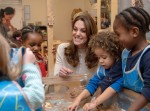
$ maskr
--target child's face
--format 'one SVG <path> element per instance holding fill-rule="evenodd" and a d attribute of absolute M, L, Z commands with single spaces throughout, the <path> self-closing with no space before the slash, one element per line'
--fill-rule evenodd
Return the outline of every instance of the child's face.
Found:
<path fill-rule="evenodd" d="M 94 51 L 97 56 L 98 58 L 99 56 L 99 61 L 100 65 L 101 65 L 106 69 L 108 69 L 112 67 L 114 63 L 114 58 L 107 52 L 101 48 L 96 48 Z"/>
<path fill-rule="evenodd" d="M 31 49 L 33 53 L 36 53 L 40 51 L 41 50 L 42 36 L 40 34 L 36 33 L 30 33 L 29 32 L 28 37 L 24 42 L 23 40 L 23 45 L 26 47 Z"/>
<path fill-rule="evenodd" d="M 122 43 L 124 47 L 130 50 L 131 49 L 132 49 L 135 42 L 135 40 L 133 38 L 133 34 L 131 30 L 127 30 L 122 24 L 121 26 L 121 22 L 120 24 L 116 18 L 113 25 L 113 27 L 114 31 L 119 38 L 120 42 Z"/>
<path fill-rule="evenodd" d="M 74 44 L 80 48 L 86 47 L 85 46 L 85 45 L 88 39 L 87 36 L 86 32 L 86 28 L 84 22 L 80 20 L 79 20 L 77 21 L 76 21 L 74 25 L 72 35 L 73 33 L 73 40 Z"/>

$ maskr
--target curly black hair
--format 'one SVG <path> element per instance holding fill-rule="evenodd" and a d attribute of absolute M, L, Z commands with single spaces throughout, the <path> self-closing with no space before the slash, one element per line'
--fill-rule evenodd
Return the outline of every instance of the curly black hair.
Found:
<path fill-rule="evenodd" d="M 116 60 L 121 59 L 121 55 L 122 53 L 123 47 L 119 41 L 119 40 L 117 36 L 114 32 L 106 31 L 102 31 L 104 32 L 99 32 L 97 35 L 93 36 L 89 43 L 89 47 L 93 48 L 92 49 L 93 52 L 96 48 L 101 48 L 107 52 Z"/>

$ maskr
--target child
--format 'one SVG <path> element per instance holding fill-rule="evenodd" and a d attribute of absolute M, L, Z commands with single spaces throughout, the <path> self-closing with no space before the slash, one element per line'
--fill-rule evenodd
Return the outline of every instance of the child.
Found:
<path fill-rule="evenodd" d="M 27 48 L 23 57 L 23 61 L 22 63 L 23 65 L 21 74 L 23 79 L 24 85 L 24 86 L 22 89 L 17 82 L 11 80 L 16 80 L 16 78 L 20 75 L 17 75 L 16 71 L 18 70 L 18 66 L 15 70 L 14 66 L 13 68 L 10 68 L 8 64 L 10 63 L 9 54 L 10 48 L 4 37 L 0 35 L 0 45 L 4 47 L 0 47 L 0 53 L 1 51 L 0 58 L 1 63 L 0 66 L 0 93 L 1 91 L 0 97 L 1 103 L 0 110 L 3 111 L 16 111 L 16 110 L 20 111 L 24 110 L 25 111 L 34 111 L 38 108 L 41 107 L 44 100 L 44 90 L 42 86 L 41 78 L 40 77 L 40 73 L 36 67 L 33 63 L 35 62 L 35 57 L 32 52 L 29 48 Z M 32 78 L 35 77 L 37 78 Z M 36 81 L 36 85 L 35 83 Z"/>
<path fill-rule="evenodd" d="M 17 30 L 13 32 L 11 39 L 17 46 L 18 48 L 22 46 L 21 33 L 21 31 L 19 30 Z"/>
<path fill-rule="evenodd" d="M 92 103 L 88 103 L 82 108 L 86 111 L 88 111 L 103 103 L 104 101 L 108 99 L 117 92 L 118 92 L 121 90 L 122 84 L 122 77 L 121 58 L 122 47 L 119 43 L 119 41 L 114 33 L 108 32 L 101 32 L 93 38 L 90 42 L 92 49 L 95 53 L 99 59 L 100 66 L 96 74 L 90 79 L 88 84 L 81 94 L 78 96 L 71 106 L 69 106 L 69 111 L 73 111 L 73 110 L 78 108 L 80 101 L 89 96 L 94 94 L 99 86 L 102 94 Z"/>
<path fill-rule="evenodd" d="M 41 47 L 41 43 L 42 45 L 43 40 L 40 29 L 36 26 L 30 25 L 25 27 L 21 30 L 22 34 L 22 38 L 21 36 L 22 41 L 22 45 L 26 47 L 30 48 L 36 57 L 37 63 L 38 64 L 40 68 L 42 73 L 42 77 L 46 77 L 47 73 L 46 70 L 47 66 L 46 68 L 47 65 L 44 59 L 40 53 Z"/>
<path fill-rule="evenodd" d="M 138 111 L 144 107 L 150 100 L 150 62 L 149 64 L 150 58 L 150 49 L 149 51 L 150 46 L 146 39 L 146 32 L 150 31 L 149 30 L 150 21 L 150 17 L 148 13 L 143 9 L 138 7 L 132 7 L 128 8 L 123 11 L 116 16 L 113 26 L 115 32 L 119 37 L 120 42 L 123 44 L 126 49 L 123 51 L 122 56 L 123 77 L 123 83 L 124 87 L 128 88 L 137 92 L 141 93 L 139 97 L 132 103 L 128 110 L 129 111 Z"/>

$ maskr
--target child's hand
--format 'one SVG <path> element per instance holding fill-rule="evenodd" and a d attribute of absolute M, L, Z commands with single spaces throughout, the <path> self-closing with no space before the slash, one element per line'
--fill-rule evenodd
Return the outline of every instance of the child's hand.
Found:
<path fill-rule="evenodd" d="M 65 67 L 62 67 L 59 72 L 59 76 L 62 77 L 67 77 L 68 75 L 73 73 L 73 71 Z"/>
<path fill-rule="evenodd" d="M 91 102 L 93 103 L 87 103 L 83 106 L 83 110 L 86 111 L 90 111 L 95 108 L 96 108 L 96 106 L 95 102 Z"/>
<path fill-rule="evenodd" d="M 68 108 L 69 111 L 77 111 L 78 107 L 79 107 L 79 103 L 81 103 L 77 100 L 75 100 Z"/>
<path fill-rule="evenodd" d="M 34 54 L 33 53 L 30 49 L 31 48 L 26 48 L 25 53 L 23 57 L 23 65 L 26 64 L 31 63 L 35 63 L 36 59 Z"/>

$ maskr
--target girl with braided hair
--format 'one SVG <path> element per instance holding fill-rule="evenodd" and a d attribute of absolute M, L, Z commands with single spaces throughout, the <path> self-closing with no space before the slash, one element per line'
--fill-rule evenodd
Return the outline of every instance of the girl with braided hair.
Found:
<path fill-rule="evenodd" d="M 113 26 L 115 32 L 118 36 L 120 41 L 126 49 L 122 52 L 122 59 L 123 79 L 123 86 L 127 88 L 140 93 L 140 95 L 133 103 L 129 108 L 128 111 L 138 111 L 144 107 L 150 100 L 150 62 L 149 64 L 150 58 L 150 46 L 146 39 L 146 32 L 149 32 L 150 19 L 150 15 L 143 9 L 138 7 L 131 7 L 124 10 L 116 16 Z"/>
<path fill-rule="evenodd" d="M 42 74 L 42 77 L 46 77 L 47 73 L 46 70 L 47 66 L 46 62 L 40 53 L 41 47 L 42 41 L 43 43 L 43 38 L 40 28 L 36 26 L 32 25 L 28 25 L 28 26 L 22 28 L 21 33 L 21 35 L 22 45 L 28 48 L 30 48 L 36 57 L 36 63 L 38 64 Z"/>

